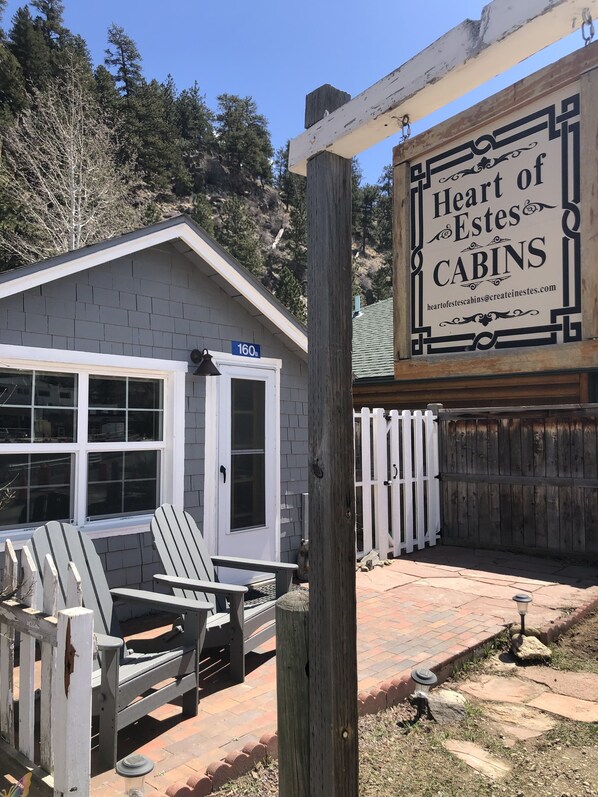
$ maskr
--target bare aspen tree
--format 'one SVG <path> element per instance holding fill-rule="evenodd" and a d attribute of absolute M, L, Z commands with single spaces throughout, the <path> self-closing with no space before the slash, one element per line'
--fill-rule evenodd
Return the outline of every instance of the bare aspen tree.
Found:
<path fill-rule="evenodd" d="M 0 167 L 0 191 L 3 201 L 17 211 L 17 224 L 0 228 L 0 252 L 23 263 L 44 259 L 118 235 L 139 225 L 139 213 L 133 204 L 131 168 L 117 164 L 117 151 L 112 132 L 104 122 L 99 108 L 84 78 L 74 65 L 65 71 L 65 75 L 43 91 L 34 91 L 31 108 L 24 112 L 3 137 Z"/>

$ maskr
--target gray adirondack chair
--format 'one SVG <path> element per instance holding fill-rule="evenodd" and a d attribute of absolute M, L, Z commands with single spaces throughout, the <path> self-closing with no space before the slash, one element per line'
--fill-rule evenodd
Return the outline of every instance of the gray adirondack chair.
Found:
<path fill-rule="evenodd" d="M 65 606 L 68 564 L 74 562 L 81 579 L 83 606 L 94 611 L 94 633 L 97 639 L 98 661 L 93 683 L 94 692 L 93 699 L 94 713 L 99 714 L 99 755 L 102 766 L 113 767 L 116 761 L 118 731 L 141 718 L 154 709 L 182 695 L 183 716 L 194 716 L 198 713 L 199 659 L 205 636 L 207 617 L 212 608 L 210 604 L 196 599 L 177 598 L 152 592 L 129 589 L 109 589 L 100 559 L 90 538 L 68 524 L 52 521 L 36 530 L 27 544 L 42 574 L 46 554 L 51 554 L 57 570 L 61 595 L 61 609 Z M 146 604 L 151 609 L 185 614 L 185 629 L 177 644 L 167 649 L 160 638 L 154 641 L 143 640 L 143 648 L 135 652 L 134 641 L 124 643 L 114 607 L 115 600 Z"/>
<path fill-rule="evenodd" d="M 289 591 L 297 565 L 233 557 L 210 556 L 201 532 L 190 514 L 167 503 L 156 509 L 151 525 L 154 541 L 166 573 L 153 576 L 157 581 L 170 585 L 175 595 L 187 599 L 195 598 L 210 601 L 211 611 L 207 621 L 205 648 L 230 647 L 230 673 L 234 681 L 243 682 L 245 675 L 245 655 L 275 634 L 275 598 L 253 606 L 244 606 L 243 599 L 248 590 L 246 586 L 238 586 L 219 582 L 215 572 L 215 566 L 276 574 L 276 599 Z"/>

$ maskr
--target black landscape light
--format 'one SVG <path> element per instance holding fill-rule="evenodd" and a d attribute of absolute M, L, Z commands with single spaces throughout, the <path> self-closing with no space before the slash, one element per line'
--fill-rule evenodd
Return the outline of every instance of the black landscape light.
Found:
<path fill-rule="evenodd" d="M 515 601 L 520 617 L 520 629 L 522 637 L 525 633 L 525 616 L 528 610 L 528 606 L 533 600 L 531 596 L 526 594 L 518 594 L 513 597 L 513 601 Z"/>
<path fill-rule="evenodd" d="M 438 681 L 437 677 L 430 669 L 421 668 L 411 671 L 411 678 L 415 684 L 415 688 L 410 701 L 414 703 L 417 709 L 417 714 L 414 721 L 416 721 L 423 716 L 429 717 L 429 711 L 428 698 L 430 690 Z"/>
<path fill-rule="evenodd" d="M 208 376 L 220 376 L 221 373 L 213 362 L 212 357 L 205 347 L 201 353 L 199 349 L 192 350 L 190 357 L 193 363 L 198 365 L 197 369 L 195 370 L 194 375 L 207 377 Z"/>
<path fill-rule="evenodd" d="M 140 754 L 134 753 L 118 761 L 115 768 L 118 775 L 122 776 L 124 783 L 124 789 L 123 793 L 125 797 L 144 797 L 144 785 L 145 776 L 151 772 L 154 768 L 154 763 L 148 758 Z"/>

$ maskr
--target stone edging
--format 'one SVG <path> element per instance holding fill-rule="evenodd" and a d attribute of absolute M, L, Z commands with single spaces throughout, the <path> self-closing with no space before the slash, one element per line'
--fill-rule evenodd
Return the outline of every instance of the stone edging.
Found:
<path fill-rule="evenodd" d="M 596 597 L 576 609 L 570 614 L 554 622 L 540 633 L 540 641 L 546 644 L 553 642 L 571 627 L 598 609 L 598 597 Z"/>
<path fill-rule="evenodd" d="M 214 762 L 208 766 L 204 775 L 191 776 L 186 783 L 177 782 L 168 787 L 165 795 L 154 793 L 151 797 L 206 797 L 216 791 L 227 782 L 247 773 L 259 762 L 268 757 L 278 757 L 278 733 L 266 733 L 259 740 L 249 742 L 239 751 L 231 751 L 225 759 Z M 358 716 L 374 714 L 396 705 L 405 699 L 411 692 L 413 688 L 410 676 L 403 676 L 384 682 L 368 691 L 359 691 L 358 696 Z M 449 678 L 457 666 L 475 658 L 482 654 L 484 650 L 502 631 L 478 643 L 455 654 L 432 668 L 441 683 Z M 557 621 L 541 631 L 540 638 L 543 643 L 547 644 L 555 640 L 564 632 L 598 608 L 598 597 L 578 608 L 569 615 Z"/>

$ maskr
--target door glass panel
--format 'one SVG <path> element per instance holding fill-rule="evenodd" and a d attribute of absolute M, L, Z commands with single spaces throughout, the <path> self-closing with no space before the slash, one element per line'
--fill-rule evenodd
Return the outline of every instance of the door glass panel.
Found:
<path fill-rule="evenodd" d="M 231 379 L 231 484 L 230 488 L 231 502 L 231 532 L 265 524 L 265 382 L 256 380 Z"/>

